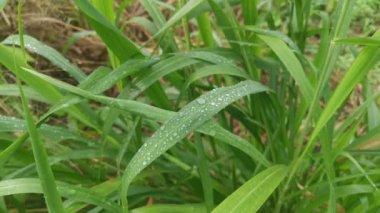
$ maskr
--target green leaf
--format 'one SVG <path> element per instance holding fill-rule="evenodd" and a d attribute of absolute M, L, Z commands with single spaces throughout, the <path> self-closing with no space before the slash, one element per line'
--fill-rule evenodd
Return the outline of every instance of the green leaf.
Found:
<path fill-rule="evenodd" d="M 65 128 L 59 127 L 43 124 L 39 129 L 39 130 L 43 136 L 48 138 L 54 141 L 71 140 L 73 140 L 88 143 L 94 143 L 91 140 L 80 135 Z M 26 131 L 26 124 L 24 120 L 13 117 L 5 116 L 0 114 L 0 132 L 9 132 L 22 131 L 20 132 Z"/>
<path fill-rule="evenodd" d="M 285 177 L 286 177 L 288 169 L 282 165 L 275 165 L 265 170 L 252 178 L 234 192 L 228 197 L 218 206 L 211 212 L 216 213 L 228 213 L 253 212 L 257 212 L 267 199 L 278 186 Z"/>
<path fill-rule="evenodd" d="M 166 31 L 174 24 L 180 20 L 190 12 L 204 1 L 205 0 L 190 0 L 176 13 L 165 23 L 153 37 L 154 38 L 158 36 L 162 33 Z"/>
<path fill-rule="evenodd" d="M 274 52 L 278 57 L 284 65 L 295 81 L 298 86 L 299 86 L 304 98 L 310 104 L 312 100 L 314 93 L 313 88 L 311 85 L 301 64 L 297 58 L 287 45 L 280 39 L 275 37 L 263 35 L 258 35 L 258 37 L 264 41 Z"/>
<path fill-rule="evenodd" d="M 1 85 L 0 86 L 0 96 L 19 96 L 20 94 L 18 88 L 16 84 L 3 84 Z M 27 86 L 23 86 L 23 89 L 25 94 L 29 99 L 33 99 L 33 100 L 45 103 L 49 103 L 49 101 L 40 94 L 31 88 Z"/>
<path fill-rule="evenodd" d="M 189 133 L 210 119 L 217 113 L 228 105 L 246 95 L 260 92 L 267 91 L 266 87 L 254 81 L 246 80 L 234 86 L 217 89 L 199 97 L 181 109 L 181 111 L 164 123 L 164 125 L 150 137 L 134 156 L 128 165 L 123 176 L 123 182 L 121 194 L 121 199 L 126 199 L 127 189 L 129 185 L 136 176 L 138 174 L 152 162 L 164 153 L 182 139 Z M 124 200 L 124 208 L 126 208 L 126 200 Z"/>
<path fill-rule="evenodd" d="M 26 120 L 28 132 L 30 136 L 33 154 L 36 163 L 37 171 L 40 181 L 48 210 L 52 212 L 63 213 L 63 206 L 60 194 L 57 190 L 57 188 L 54 175 L 48 161 L 48 155 L 44 145 L 41 140 L 35 124 L 32 117 L 28 104 L 27 100 L 24 95 L 19 78 L 17 76 L 17 83 L 19 87 L 22 104 L 24 112 L 24 116 Z M 17 74 L 22 70 L 17 67 Z"/>
<path fill-rule="evenodd" d="M 50 61 L 52 63 L 60 68 L 78 81 L 80 81 L 86 78 L 86 75 L 76 66 L 72 64 L 65 58 L 56 50 L 46 45 L 34 38 L 30 36 L 26 35 L 22 36 L 24 37 L 25 47 L 31 52 L 35 53 L 44 57 Z M 19 39 L 19 35 L 12 35 L 8 37 L 1 43 L 5 44 L 12 45 L 20 45 Z"/>
<path fill-rule="evenodd" d="M 380 46 L 380 38 L 372 37 L 364 37 L 360 38 L 358 37 L 356 38 L 338 38 L 334 40 L 335 45 L 336 44 L 345 45 L 357 45 L 374 46 Z"/>
<path fill-rule="evenodd" d="M 117 27 L 110 22 L 103 16 L 86 0 L 74 0 L 75 3 L 83 13 L 84 13 L 94 29 L 101 38 L 112 51 L 119 59 L 122 63 L 123 62 L 130 58 L 138 57 L 142 56 L 142 54 L 136 44 L 135 44 L 127 38 L 119 31 Z"/>
<path fill-rule="evenodd" d="M 334 92 L 332 96 L 327 104 L 325 109 L 319 119 L 315 127 L 310 140 L 312 141 L 315 139 L 331 117 L 333 116 L 335 112 L 341 105 L 351 92 L 356 85 L 367 75 L 371 68 L 379 62 L 380 58 L 380 48 L 370 46 L 366 46 L 361 52 L 350 67 Z M 375 33 L 374 37 L 380 37 L 380 29 Z"/>
<path fill-rule="evenodd" d="M 115 204 L 109 201 L 105 198 L 92 190 L 89 190 L 81 187 L 68 184 L 60 182 L 57 182 L 57 190 L 65 197 L 78 202 L 83 202 L 91 204 L 100 206 L 112 212 L 120 212 L 120 208 Z M 42 193 L 43 191 L 39 179 L 35 178 L 21 178 L 17 179 L 6 180 L 0 181 L 0 196 L 1 196 L 30 193 Z"/>

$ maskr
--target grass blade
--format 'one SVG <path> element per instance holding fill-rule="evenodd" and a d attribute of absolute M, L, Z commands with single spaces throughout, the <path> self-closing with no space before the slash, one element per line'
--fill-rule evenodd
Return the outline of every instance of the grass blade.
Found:
<path fill-rule="evenodd" d="M 21 98 L 28 130 L 31 140 L 33 153 L 37 168 L 37 170 L 40 181 L 44 194 L 46 203 L 48 208 L 50 212 L 58 212 L 56 213 L 64 212 L 63 207 L 62 201 L 56 185 L 54 176 L 52 171 L 49 165 L 47 152 L 41 140 L 38 132 L 34 122 L 26 99 L 23 92 L 20 81 L 18 81 L 19 88 L 20 92 L 20 96 Z"/>
<path fill-rule="evenodd" d="M 74 78 L 79 82 L 86 78 L 86 75 L 76 66 L 72 64 L 65 58 L 56 50 L 46 45 L 34 38 L 30 36 L 26 35 L 22 36 L 24 37 L 25 47 L 30 51 L 46 58 L 51 62 L 59 67 L 64 71 L 66 72 Z M 5 44 L 12 45 L 20 45 L 19 38 L 18 40 L 19 35 L 12 35 L 8 37 L 1 43 Z"/>
<path fill-rule="evenodd" d="M 135 44 L 127 38 L 110 22 L 103 16 L 86 0 L 74 0 L 75 3 L 79 8 L 86 16 L 94 29 L 97 33 L 117 57 L 118 57 L 121 62 L 123 62 L 130 58 L 143 56 L 142 54 L 136 44 Z"/>
<path fill-rule="evenodd" d="M 361 38 L 338 38 L 334 40 L 335 45 L 336 44 L 345 45 L 357 45 L 374 46 L 380 46 L 380 38 L 372 37 L 363 37 Z"/>
<path fill-rule="evenodd" d="M 192 131 L 210 119 L 215 114 L 231 103 L 246 95 L 266 91 L 267 88 L 256 82 L 248 80 L 240 83 L 234 86 L 218 89 L 203 95 L 184 107 L 180 112 L 164 123 L 161 129 L 155 132 L 148 140 L 139 150 L 129 163 L 123 175 L 123 182 L 121 194 L 121 198 L 123 202 L 123 208 L 127 210 L 127 202 L 126 198 L 128 186 L 136 176 L 138 174 L 152 162 Z"/>
<path fill-rule="evenodd" d="M 253 212 L 257 212 L 262 205 L 263 205 L 265 201 L 272 193 L 286 176 L 288 170 L 287 167 L 281 165 L 277 165 L 267 169 L 255 176 L 238 189 L 228 197 L 218 206 L 211 212 L 216 213 L 225 213 Z"/>
<path fill-rule="evenodd" d="M 301 64 L 297 58 L 290 49 L 283 41 L 278 38 L 264 35 L 258 35 L 258 37 L 264 41 L 275 53 L 284 65 L 288 71 L 294 79 L 297 85 L 299 86 L 304 98 L 310 105 L 314 93 L 313 88 L 310 83 Z"/>
<path fill-rule="evenodd" d="M 162 33 L 166 31 L 173 25 L 184 17 L 190 12 L 204 1 L 205 0 L 190 0 L 175 14 L 165 23 L 153 37 L 154 39 Z"/>
<path fill-rule="evenodd" d="M 60 193 L 65 197 L 69 198 L 78 202 L 83 202 L 100 206 L 112 212 L 119 212 L 120 208 L 116 205 L 108 201 L 103 197 L 95 193 L 94 191 L 60 182 L 57 182 L 57 188 Z M 0 196 L 1 196 L 30 193 L 43 193 L 43 190 L 40 184 L 40 180 L 35 178 L 20 178 L 16 179 L 6 180 L 0 181 Z M 53 210 L 52 212 L 59 212 Z"/>

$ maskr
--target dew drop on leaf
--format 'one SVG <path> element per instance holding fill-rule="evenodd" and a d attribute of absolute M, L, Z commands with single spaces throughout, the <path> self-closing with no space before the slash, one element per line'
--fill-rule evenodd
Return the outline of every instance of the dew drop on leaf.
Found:
<path fill-rule="evenodd" d="M 198 98 L 197 101 L 197 103 L 202 104 L 204 104 L 206 101 L 202 98 Z"/>

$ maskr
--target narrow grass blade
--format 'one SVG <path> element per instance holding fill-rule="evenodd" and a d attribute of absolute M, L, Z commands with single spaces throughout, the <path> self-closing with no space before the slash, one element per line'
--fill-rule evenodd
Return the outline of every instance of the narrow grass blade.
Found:
<path fill-rule="evenodd" d="M 225 36 L 229 42 L 230 46 L 237 52 L 240 52 L 240 47 L 236 43 L 230 42 L 232 41 L 236 41 L 240 42 L 241 41 L 238 36 L 236 32 L 232 28 L 235 27 L 234 23 L 230 20 L 228 15 L 224 12 L 222 7 L 219 5 L 217 1 L 213 0 L 209 0 L 207 1 L 215 15 L 218 25 L 219 26 L 223 29 L 223 32 Z"/>
<path fill-rule="evenodd" d="M 71 140 L 79 141 L 89 143 L 91 143 L 91 140 L 80 135 L 65 128 L 59 127 L 44 124 L 39 127 L 39 130 L 43 136 L 48 138 L 54 141 Z M 17 118 L 5 116 L 0 114 L 0 132 L 13 132 L 18 131 L 22 132 L 27 130 L 26 124 L 25 121 Z"/>
<path fill-rule="evenodd" d="M 196 130 L 198 131 L 205 134 L 209 135 L 220 141 L 225 143 L 238 149 L 249 156 L 254 160 L 268 168 L 271 164 L 265 156 L 254 146 L 247 141 L 236 135 L 228 131 L 219 125 L 218 125 L 214 122 L 207 122 L 199 128 Z"/>
<path fill-rule="evenodd" d="M 176 13 L 165 23 L 153 37 L 154 38 L 158 36 L 162 33 L 168 30 L 173 25 L 184 17 L 195 8 L 205 0 L 190 0 Z"/>
<path fill-rule="evenodd" d="M 380 46 L 380 38 L 372 37 L 363 37 L 361 38 L 338 38 L 334 40 L 335 45 L 336 44 L 345 45 L 357 45 L 374 46 Z"/>
<path fill-rule="evenodd" d="M 164 123 L 161 129 L 155 132 L 139 150 L 129 163 L 123 175 L 123 182 L 121 194 L 121 198 L 123 202 L 124 208 L 127 208 L 126 203 L 127 188 L 132 181 L 136 176 L 138 174 L 152 162 L 192 131 L 200 126 L 225 107 L 231 103 L 246 95 L 260 92 L 267 91 L 267 88 L 256 82 L 247 80 L 249 81 L 244 81 L 234 86 L 218 89 L 203 95 L 184 107 L 180 112 Z"/>
<path fill-rule="evenodd" d="M 112 212 L 120 212 L 120 208 L 115 204 L 109 201 L 103 197 L 95 193 L 94 191 L 60 182 L 57 182 L 57 188 L 60 193 L 65 197 L 74 200 L 100 206 Z M 19 194 L 34 193 L 44 193 L 40 183 L 40 180 L 35 178 L 20 178 L 16 179 L 6 180 L 0 181 L 0 196 L 13 195 Z M 50 212 L 59 212 L 54 210 Z"/>
<path fill-rule="evenodd" d="M 297 85 L 299 86 L 304 98 L 310 104 L 312 100 L 314 93 L 313 88 L 311 85 L 301 64 L 297 58 L 286 44 L 281 40 L 277 38 L 269 36 L 263 35 L 258 35 L 258 37 L 264 41 L 275 53 L 284 65 L 288 71 L 294 79 Z"/>
<path fill-rule="evenodd" d="M 56 185 L 54 176 L 48 162 L 48 156 L 44 145 L 41 140 L 38 132 L 34 122 L 26 99 L 23 93 L 20 82 L 18 82 L 20 91 L 20 96 L 21 98 L 28 130 L 31 140 L 33 153 L 34 157 L 37 167 L 38 176 L 39 176 L 45 199 L 49 211 L 58 213 L 63 212 L 63 207 L 61 198 Z"/>
<path fill-rule="evenodd" d="M 211 21 L 209 15 L 209 13 L 205 12 L 198 16 L 197 19 L 199 30 L 203 40 L 205 46 L 208 47 L 214 47 L 214 42 L 212 29 L 211 25 Z"/>
<path fill-rule="evenodd" d="M 19 97 L 20 95 L 18 88 L 16 84 L 4 84 L 0 85 L 0 96 L 14 96 Z M 25 94 L 28 98 L 33 99 L 33 100 L 45 103 L 49 103 L 49 101 L 40 94 L 31 88 L 27 86 L 22 86 L 23 89 Z"/>
<path fill-rule="evenodd" d="M 25 47 L 30 51 L 37 54 L 42 56 L 49 60 L 50 62 L 59 67 L 64 71 L 74 78 L 79 82 L 86 78 L 86 75 L 76 66 L 72 64 L 65 58 L 56 50 L 46 45 L 34 38 L 30 36 L 26 35 L 22 36 L 24 37 Z M 8 37 L 1 43 L 5 44 L 10 45 L 20 45 L 19 38 L 18 40 L 19 35 L 12 35 Z"/>
<path fill-rule="evenodd" d="M 48 84 L 40 79 L 34 77 L 26 72 L 20 72 L 19 75 L 20 79 L 24 81 L 25 82 L 36 91 L 42 95 L 48 100 L 51 102 L 57 102 L 62 96 L 60 93 Z M 4 65 L 6 68 L 13 72 L 19 68 L 17 67 L 30 67 L 24 60 L 23 56 L 18 54 L 14 54 L 14 48 L 10 47 L 7 47 L 1 44 L 0 45 L 0 64 Z"/>
<path fill-rule="evenodd" d="M 198 171 L 200 178 L 202 186 L 203 193 L 203 197 L 207 212 L 210 212 L 214 207 L 214 196 L 213 187 L 209 164 L 202 139 L 200 134 L 196 132 L 194 138 L 195 142 L 195 146 L 197 154 L 197 159 Z"/>
<path fill-rule="evenodd" d="M 192 84 L 194 82 L 202 78 L 214 75 L 226 75 L 238 77 L 245 79 L 250 79 L 250 76 L 237 66 L 232 66 L 227 64 L 225 65 L 213 65 L 205 66 L 197 70 L 190 75 L 187 79 L 184 85 L 184 88 L 186 88 Z"/>
<path fill-rule="evenodd" d="M 216 213 L 220 213 L 224 212 L 228 213 L 251 212 L 257 212 L 267 199 L 278 186 L 281 182 L 286 176 L 288 171 L 287 167 L 281 165 L 277 165 L 271 167 L 267 169 L 255 176 L 238 189 L 228 197 L 218 206 L 211 212 Z"/>
<path fill-rule="evenodd" d="M 157 34 L 158 30 L 159 29 L 160 29 L 164 26 L 166 21 L 164 16 L 161 11 L 159 5 L 153 0 L 141 0 L 141 3 L 149 14 L 153 21 L 155 25 L 156 31 L 151 31 L 152 34 Z M 164 52 L 168 51 L 172 52 L 176 52 L 177 50 L 177 45 L 176 45 L 174 37 L 172 33 L 165 33 L 165 34 L 161 36 L 163 37 L 158 39 L 159 41 L 160 46 L 162 47 Z"/>

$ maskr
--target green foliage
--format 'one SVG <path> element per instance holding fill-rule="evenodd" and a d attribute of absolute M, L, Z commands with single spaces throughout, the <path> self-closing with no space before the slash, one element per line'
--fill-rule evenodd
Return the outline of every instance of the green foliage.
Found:
<path fill-rule="evenodd" d="M 139 1 L 146 14 L 125 21 L 123 10 L 136 3 L 128 1 L 75 0 L 76 11 L 85 17 L 92 29 L 75 33 L 64 42 L 63 53 L 24 33 L 21 17 L 21 0 L 18 9 L 18 34 L 8 36 L 0 45 L 1 84 L 0 119 L 0 211 L 33 211 L 37 208 L 55 212 L 285 212 L 376 212 L 380 205 L 379 185 L 380 181 L 379 159 L 380 115 L 378 100 L 380 93 L 371 87 L 374 80 L 371 73 L 380 60 L 380 31 L 375 25 L 378 16 L 364 16 L 355 5 L 370 13 L 378 9 L 378 2 L 373 0 L 311 1 L 191 0 L 174 3 L 152 0 Z M 78 39 L 87 35 L 98 36 L 107 49 L 109 66 L 99 66 L 88 75 L 64 56 Z M 67 81 L 44 72 L 37 64 L 40 56 L 74 79 Z M 151 35 L 145 42 L 125 36 L 124 32 L 136 26 Z M 351 19 L 356 23 L 365 22 L 364 28 L 358 31 L 352 24 Z M 353 104 L 354 98 L 359 98 L 361 104 Z M 3 7 L 5 1 L 0 1 L 0 12 Z M 344 58 L 353 58 L 349 61 L 340 61 Z M 342 68 L 344 76 L 337 75 Z"/>

